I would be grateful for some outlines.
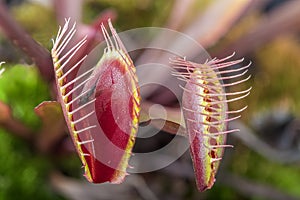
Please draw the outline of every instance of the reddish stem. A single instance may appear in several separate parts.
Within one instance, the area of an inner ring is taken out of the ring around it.
[[[13,117],[11,109],[8,105],[0,101],[0,114],[1,112],[0,121],[0,126],[9,132],[27,141],[31,141],[33,139],[32,136],[33,135],[32,131],[18,120]]]
[[[0,123],[1,127],[8,131],[8,132],[13,134],[20,138],[21,138],[27,141],[31,142],[33,138],[32,139],[33,132],[27,127],[19,121],[13,118],[10,119],[2,123]]]
[[[5,5],[0,0],[0,27],[2,31],[6,36],[8,38],[26,54],[30,57],[37,66],[42,76],[45,80],[49,81],[53,80],[54,76],[53,65],[50,54],[45,48],[40,45],[28,35],[24,29],[13,19]]]

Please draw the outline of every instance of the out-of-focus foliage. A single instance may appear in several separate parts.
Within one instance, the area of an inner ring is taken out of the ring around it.
[[[248,103],[260,102],[253,105],[249,104],[255,109],[259,110],[265,108],[279,106],[286,106],[297,115],[299,116],[300,110],[300,97],[299,82],[300,50],[299,41],[293,37],[285,36],[278,39],[264,47],[255,53],[256,63],[262,69],[258,68],[253,83],[253,87],[257,89],[251,96],[251,101]]]
[[[0,130],[0,161],[1,165],[0,170],[0,199],[6,200],[13,199],[62,199],[52,192],[46,180],[52,165],[47,157],[34,153],[28,144],[3,130]],[[14,116],[26,124],[31,128],[36,130],[39,125],[40,121],[34,112],[34,107],[40,103],[40,102],[49,98],[49,93],[47,85],[42,81],[36,69],[32,66],[22,65],[10,66],[6,65],[6,70],[0,80],[0,99],[11,106]]]
[[[231,171],[237,174],[247,178],[251,180],[262,184],[271,185],[275,188],[288,193],[295,196],[300,196],[299,184],[300,174],[300,170],[299,166],[295,165],[282,165],[268,161],[242,145],[238,145],[233,152],[232,158]]]
[[[122,30],[125,30],[133,28],[148,26],[158,26],[162,25],[169,13],[171,9],[172,1],[156,1],[144,0],[146,1],[138,0],[139,1],[126,0],[122,1],[118,0],[111,0],[113,1],[105,0],[99,0],[97,1],[88,1],[84,9],[84,13],[83,17],[84,21],[92,21],[99,14],[99,10],[103,10],[109,8],[113,8],[117,13],[119,17],[115,24]]]
[[[56,19],[53,10],[50,9],[38,4],[26,3],[24,3],[19,6],[13,7],[12,9],[12,13],[17,21],[18,21],[35,40],[39,42],[45,47],[49,49],[53,46],[51,40],[54,36],[53,32],[54,33],[55,33],[57,29],[57,24],[55,20]]]
[[[24,123],[29,125],[31,128],[36,129],[40,123],[39,119],[34,112],[34,108],[41,102],[50,98],[49,94],[49,90],[48,86],[44,83],[39,75],[37,70],[35,67],[27,65],[20,65],[10,66],[6,65],[6,71],[2,76],[0,80],[0,100],[8,104],[12,109],[14,117],[21,119]]]
[[[17,139],[8,133],[4,131],[0,131],[0,161],[1,165],[0,172],[0,200],[27,199],[61,199],[56,195],[51,190],[46,180],[47,180],[48,173],[51,167],[51,162],[50,164],[46,157],[34,155],[29,148],[24,142]]]
[[[119,17],[115,24],[121,30],[126,30],[134,28],[144,27],[151,26],[163,26],[166,22],[168,16],[174,3],[174,0],[170,1],[166,1],[138,0],[97,0],[95,1],[89,0],[85,6],[84,11],[83,19],[88,22],[92,21],[99,14],[99,10],[103,10],[109,8],[113,8],[117,13]],[[200,1],[195,1],[186,16],[187,22],[191,21],[198,15],[205,10],[211,1],[207,0],[202,0]]]

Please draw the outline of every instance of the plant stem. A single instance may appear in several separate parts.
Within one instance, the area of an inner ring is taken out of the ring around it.
[[[50,54],[45,48],[40,45],[28,35],[24,29],[13,19],[5,5],[0,0],[0,27],[2,31],[6,36],[8,38],[12,41],[14,45],[18,46],[24,53],[28,55],[37,66],[42,76],[46,81],[50,81],[54,79],[53,65]]]

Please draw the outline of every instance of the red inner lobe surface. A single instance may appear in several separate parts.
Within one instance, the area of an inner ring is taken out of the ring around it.
[[[130,80],[127,80],[127,78],[124,64],[118,60],[114,60],[109,63],[109,67],[104,71],[102,76],[98,83],[97,90],[99,96],[96,97],[96,114],[101,127],[105,134],[111,142],[121,149],[125,149],[127,145],[131,130],[132,124],[132,115],[133,109],[131,101],[132,101],[131,95],[132,91],[132,85],[128,84]]]
[[[92,176],[93,182],[100,183],[108,181],[113,182],[118,182],[124,178],[125,172],[116,170],[120,163],[126,151],[131,151],[131,149],[127,150],[126,147],[129,141],[132,128],[132,117],[133,109],[132,86],[130,78],[126,72],[126,66],[117,59],[105,61],[101,67],[105,68],[100,75],[99,78],[96,89],[96,98],[95,107],[97,119],[104,134],[96,135],[94,136],[95,142],[103,140],[103,136],[109,140],[104,144],[103,142],[100,147],[95,149],[96,150],[95,154],[100,156],[104,154],[106,158],[110,158],[111,163],[92,156],[85,157]],[[120,177],[114,177],[117,171]],[[83,145],[83,152],[88,151]],[[127,166],[126,162],[121,164]],[[96,151],[102,151],[99,153]]]

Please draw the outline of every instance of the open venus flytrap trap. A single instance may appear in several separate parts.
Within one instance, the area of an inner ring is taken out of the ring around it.
[[[86,42],[86,37],[74,44],[73,37],[76,31],[75,24],[70,28],[70,20],[66,20],[64,27],[60,28],[51,52],[54,64],[58,94],[58,99],[60,103],[75,147],[84,167],[87,180],[94,183],[110,182],[115,183],[121,183],[127,175],[126,171],[138,129],[140,110],[140,97],[137,77],[134,64],[109,19],[108,24],[112,38],[102,23],[101,28],[106,44],[103,55],[96,65],[78,76],[79,68],[86,59],[86,55],[80,55],[80,51]],[[236,69],[228,69],[232,66],[240,63],[244,60],[228,61],[232,56],[222,59],[214,59],[203,64],[193,63],[180,58],[172,59],[171,63],[178,71],[173,75],[186,82],[182,99],[182,108],[185,124],[175,121],[171,122],[169,128],[174,125],[183,127],[184,135],[188,138],[190,145],[190,150],[199,191],[203,191],[212,187],[225,147],[232,147],[226,144],[226,135],[237,130],[228,130],[227,123],[240,117],[239,116],[229,117],[229,115],[238,114],[247,108],[245,107],[235,111],[228,111],[228,103],[241,99],[249,95],[251,88],[243,91],[231,92],[226,92],[225,88],[247,81],[250,77],[235,81],[246,74],[249,65]],[[233,83],[223,83],[223,80],[233,80]]]
[[[73,47],[70,47],[64,55],[61,53],[67,48],[68,42],[70,42],[76,31],[75,25],[69,29],[69,20],[66,20],[66,24],[59,32],[53,46],[52,53],[56,76],[58,93],[58,98],[61,104],[70,133],[77,151],[84,166],[86,179],[91,182],[98,183],[109,182],[114,183],[118,183],[122,182],[126,174],[126,170],[133,146],[138,127],[139,107],[140,100],[134,66],[124,47],[109,20],[110,30],[113,36],[113,42],[110,38],[107,31],[103,25],[101,26],[107,46],[103,55],[96,66],[76,78],[76,74],[80,66],[86,57],[84,56],[72,66],[68,65],[70,60],[74,58],[86,41],[85,37]]]

